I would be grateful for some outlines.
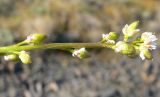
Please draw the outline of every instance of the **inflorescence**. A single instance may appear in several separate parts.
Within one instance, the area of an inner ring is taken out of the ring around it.
[[[116,53],[120,53],[126,55],[130,57],[141,56],[139,57],[143,60],[147,59],[149,60],[153,59],[151,51],[156,49],[157,45],[156,41],[158,40],[154,33],[150,32],[145,32],[141,34],[140,31],[140,29],[137,29],[137,27],[139,23],[140,22],[136,21],[130,24],[131,25],[126,24],[122,30],[123,35],[123,39],[121,40],[119,40],[120,35],[119,35],[115,32],[111,32],[107,34],[102,34],[102,38],[100,42],[94,43],[55,43],[45,44],[41,43],[46,39],[46,36],[43,34],[37,33],[30,35],[23,41],[14,45],[2,47],[0,47],[0,51],[1,55],[3,55],[5,60],[9,61],[10,60],[14,61],[21,60],[22,63],[26,64],[30,64],[31,62],[31,57],[29,53],[30,50],[39,49],[58,49],[71,52],[73,57],[77,57],[81,59],[88,57],[89,55],[88,50],[87,52],[86,48],[108,48],[113,49]]]

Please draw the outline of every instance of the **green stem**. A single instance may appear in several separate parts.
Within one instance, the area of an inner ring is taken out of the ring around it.
[[[76,49],[84,47],[87,48],[109,48],[114,49],[114,45],[110,44],[106,44],[98,42],[99,43],[51,43],[47,44],[31,45],[26,45],[20,46],[16,45],[3,47],[0,47],[0,53],[13,53],[11,52],[26,50],[24,51],[39,49]]]
[[[124,37],[124,41],[127,42],[128,42],[129,37],[126,35]]]

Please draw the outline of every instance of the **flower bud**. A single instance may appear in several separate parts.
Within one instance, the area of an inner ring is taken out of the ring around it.
[[[126,38],[130,37],[134,36],[134,35],[141,30],[137,29],[136,29],[139,23],[139,21],[136,21],[134,22],[129,25],[126,24],[124,28],[123,27],[122,31],[124,35],[124,37],[128,37]]]
[[[135,53],[136,52],[134,47],[132,45],[125,43],[127,42],[119,41],[116,45],[115,51],[118,52],[119,52],[126,55],[131,55]]]
[[[26,40],[26,42],[31,43],[38,44],[42,42],[46,37],[44,34],[36,33],[35,34],[29,35]]]
[[[89,55],[87,51],[83,51],[85,52],[81,52],[78,56],[81,60],[82,59],[89,57]]]
[[[77,57],[81,59],[89,57],[88,56],[88,52],[84,49],[86,48],[82,48],[80,49],[74,50],[72,54],[73,57]]]
[[[26,64],[30,64],[31,62],[31,58],[29,54],[25,51],[21,51],[19,55],[19,57],[22,62],[22,63]]]
[[[136,22],[131,23],[128,28],[128,32],[131,32],[136,29],[139,23],[139,21],[134,21]]]
[[[15,54],[8,54],[10,55],[5,55],[4,58],[6,61],[14,61],[18,60],[18,56]]]
[[[110,32],[108,38],[110,40],[114,40],[118,39],[118,34],[114,32]]]
[[[115,44],[115,40],[118,39],[118,35],[114,32],[110,32],[109,34],[102,34],[102,38],[101,42],[104,43]]]

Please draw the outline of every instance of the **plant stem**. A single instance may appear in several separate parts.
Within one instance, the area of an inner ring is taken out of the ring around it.
[[[13,53],[11,52],[26,50],[24,51],[39,49],[63,49],[61,50],[66,49],[78,49],[83,47],[88,48],[110,48],[114,49],[114,45],[110,44],[106,44],[98,42],[96,43],[52,43],[46,44],[30,45],[25,45],[21,46],[15,45],[12,46],[0,47],[0,53]]]

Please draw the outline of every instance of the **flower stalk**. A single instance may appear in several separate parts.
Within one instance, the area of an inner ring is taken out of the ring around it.
[[[143,32],[141,36],[134,38],[137,33],[139,33],[140,29],[137,29],[138,24],[139,22],[137,21],[130,24],[131,25],[126,24],[122,30],[123,35],[123,39],[122,40],[118,40],[119,36],[116,32],[111,32],[107,34],[102,34],[102,38],[99,42],[93,43],[50,43],[46,44],[42,42],[46,39],[46,36],[42,34],[38,33],[33,34],[28,36],[25,40],[21,42],[10,46],[0,47],[0,54],[3,55],[5,60],[13,60],[19,58],[20,61],[25,64],[30,64],[31,62],[31,57],[29,52],[30,50],[43,49],[57,49],[67,51],[71,53],[73,57],[77,57],[81,59],[86,58],[89,56],[88,51],[85,49],[104,48],[109,48],[113,50],[117,53],[121,53],[121,54],[129,56],[129,57],[138,55],[140,56],[142,60],[147,59],[152,59],[152,57],[151,50],[152,50],[156,49],[157,45],[156,41],[158,40],[156,36],[151,32]],[[131,41],[130,40],[130,39],[136,39]]]
[[[114,45],[110,44],[94,43],[50,43],[48,44],[31,45],[24,45],[20,46],[16,45],[3,47],[0,47],[0,53],[10,53],[14,51],[20,51],[24,50],[26,51],[40,49],[73,49],[85,47],[86,48],[109,48],[113,49],[114,47]]]

